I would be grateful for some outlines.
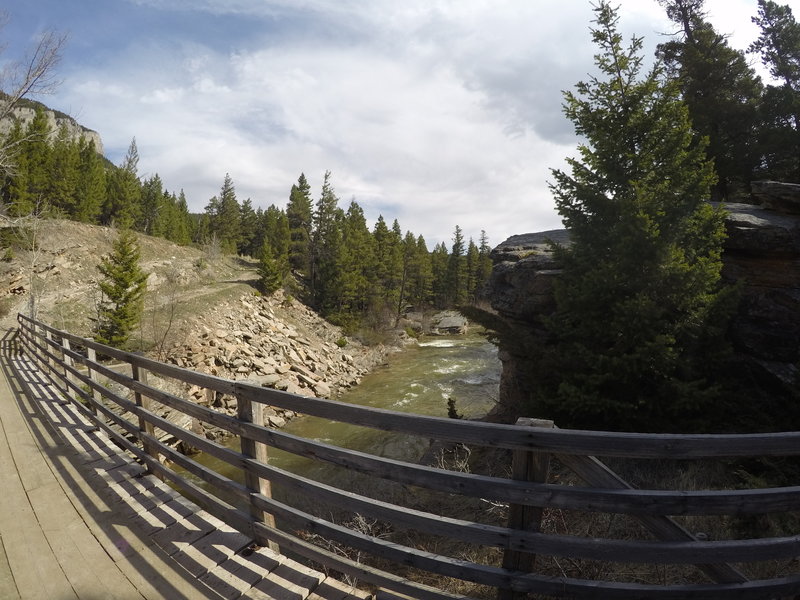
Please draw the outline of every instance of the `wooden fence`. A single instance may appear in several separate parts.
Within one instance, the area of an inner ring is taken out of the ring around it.
[[[414,415],[305,397],[199,373],[101,345],[19,315],[19,345],[98,427],[144,462],[151,471],[191,497],[200,506],[253,539],[370,584],[419,600],[470,598],[469,585],[489,586],[502,599],[535,597],[614,598],[781,598],[800,594],[800,576],[787,568],[800,556],[800,536],[716,540],[694,535],[671,517],[748,518],[800,510],[800,486],[770,488],[691,490],[634,489],[594,456],[633,460],[745,459],[800,456],[800,432],[736,435],[681,435],[562,430],[545,421],[522,420],[514,426]],[[263,425],[264,405],[389,432],[401,432],[447,443],[507,449],[514,457],[511,477],[492,477],[402,462],[291,435]],[[309,479],[268,464],[266,447],[279,449],[412,489],[486,500],[486,506],[509,506],[507,527],[396,504]],[[323,516],[336,512],[362,516],[393,530],[411,531],[493,550],[501,559],[488,564],[402,545],[374,532],[351,528],[272,497],[271,484],[313,499]],[[546,532],[541,520],[560,511],[564,514],[594,514],[637,521],[646,535],[633,539]],[[148,372],[236,398],[238,411],[234,417],[148,384]],[[239,452],[158,417],[158,404],[229,432],[242,440]],[[242,471],[242,479],[228,478],[160,442],[163,432]],[[575,571],[545,574],[532,570],[548,557],[557,562],[594,561],[603,566],[594,578],[573,576]],[[655,582],[619,575],[635,564],[683,569],[684,579]],[[565,485],[547,479],[552,459],[584,483]],[[96,359],[98,355],[131,365],[131,375],[122,374]],[[776,565],[771,576],[746,577],[753,563]],[[409,568],[430,574],[421,584],[404,576]],[[182,474],[188,472],[208,485],[198,486]],[[443,584],[455,580],[467,582],[462,589]]]

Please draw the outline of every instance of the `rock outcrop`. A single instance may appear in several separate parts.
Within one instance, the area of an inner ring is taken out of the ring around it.
[[[727,204],[726,230],[728,234],[723,253],[723,277],[730,282],[740,282],[741,299],[738,311],[731,323],[730,334],[738,358],[765,385],[777,389],[798,384],[800,359],[800,185],[775,182],[755,182],[752,187],[754,204]],[[553,284],[561,269],[552,252],[550,242],[569,245],[569,237],[565,229],[512,236],[493,250],[494,269],[487,289],[492,308],[513,328],[521,328],[535,336],[542,332],[542,318],[554,309]],[[499,402],[511,408],[530,395],[530,386],[525,375],[530,369],[524,356],[515,356],[509,349],[501,347],[500,358],[504,362]]]
[[[243,381],[296,394],[324,398],[334,398],[344,390],[357,384],[362,376],[384,361],[388,348],[381,346],[364,346],[356,341],[346,339],[339,328],[329,323],[296,300],[286,298],[281,290],[268,297],[246,295],[237,300],[216,306],[196,324],[184,342],[173,345],[166,360],[179,366],[225,378]],[[195,386],[186,390],[190,398],[199,403],[208,404],[232,414],[236,411],[236,398],[219,395],[207,397],[204,390]],[[295,414],[277,408],[265,407],[265,422],[274,427],[280,427]],[[292,324],[287,322],[286,303],[291,303]]]
[[[45,113],[52,138],[56,136],[61,128],[65,127],[70,138],[77,141],[82,137],[89,141],[93,141],[98,154],[103,155],[104,151],[102,140],[99,133],[81,125],[74,119],[62,113],[45,108]],[[16,120],[25,126],[32,121],[36,113],[36,108],[28,106],[17,106],[12,111],[13,118],[0,120],[0,135],[6,135],[12,128]]]

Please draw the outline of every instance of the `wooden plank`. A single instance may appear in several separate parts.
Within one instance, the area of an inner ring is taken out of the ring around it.
[[[0,534],[0,598],[12,600],[19,600],[20,595],[15,583],[3,542],[2,534]]]
[[[233,555],[200,578],[205,584],[225,598],[231,600],[239,598],[247,591],[264,578],[268,578],[270,573],[284,561],[285,557],[266,548],[261,548],[257,550],[248,550]]]
[[[254,404],[243,398],[239,398],[237,405],[238,418],[243,421],[260,427],[264,427],[263,407],[259,404]],[[261,463],[268,463],[267,445],[259,443],[243,435],[240,439],[241,454],[245,457]],[[250,492],[268,497],[272,496],[270,480],[262,477],[250,470],[245,470],[245,484]],[[275,527],[275,521],[274,516],[256,508],[251,501],[248,505],[252,517],[264,523],[270,527]],[[274,542],[270,542],[270,549],[279,553],[279,548]]]
[[[307,598],[313,590],[317,588],[325,577],[322,573],[306,567],[295,561],[286,559],[270,573],[268,578],[264,578],[245,593],[242,597],[251,600],[294,600],[298,598]]]

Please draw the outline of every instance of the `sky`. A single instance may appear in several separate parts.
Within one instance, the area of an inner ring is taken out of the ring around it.
[[[512,235],[562,227],[548,186],[553,168],[564,168],[564,157],[574,156],[578,142],[571,123],[562,114],[563,93],[595,72],[589,28],[593,17],[590,0],[6,0],[9,22],[0,34],[5,45],[0,64],[23,57],[43,31],[53,29],[69,35],[57,73],[62,82],[53,94],[37,99],[101,133],[107,158],[119,165],[134,136],[139,150],[139,176],[159,175],[168,191],[184,190],[192,212],[201,212],[230,173],[240,202],[250,197],[254,207],[285,206],[292,184],[304,173],[317,200],[326,170],[344,209],[355,198],[372,226],[379,215],[426,239],[429,248],[442,241],[450,247],[455,226],[477,242],[484,230],[492,247]],[[647,57],[675,29],[656,0],[619,0],[621,32],[643,37]],[[732,47],[745,49],[759,34],[750,19],[756,14],[757,0],[705,0],[709,18],[717,30],[729,35]],[[800,16],[800,0],[789,0],[795,14]],[[760,67],[758,57],[749,55],[754,67]]]

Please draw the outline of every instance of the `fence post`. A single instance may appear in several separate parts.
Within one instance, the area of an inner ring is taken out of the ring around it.
[[[86,348],[87,352],[87,370],[88,378],[94,383],[98,383],[97,373],[91,368],[91,363],[97,363],[97,358],[95,349],[87,346]],[[89,403],[90,409],[94,415],[98,414],[96,403],[99,403],[102,399],[101,393],[93,387],[91,389],[91,400]]]
[[[512,479],[523,481],[546,483],[549,474],[550,460],[550,453],[522,450],[515,450],[512,459]],[[509,508],[509,528],[538,532],[541,528],[543,508],[534,506],[511,504]],[[508,570],[530,572],[534,569],[535,554],[506,548],[503,559],[503,568]],[[515,425],[520,426],[547,428],[554,428],[554,422],[550,420],[527,418],[519,418]],[[525,596],[516,593],[509,589],[501,589],[498,593],[498,600],[511,600]]]
[[[70,339],[62,336],[62,358],[64,365],[64,376],[68,384],[72,384],[77,387],[75,376],[70,369],[74,367],[74,362],[72,358],[68,353],[71,349]],[[72,398],[76,397],[75,393],[71,390],[69,385],[66,385],[68,397]]]
[[[253,402],[249,399],[237,393],[237,411],[239,420],[260,426],[264,426],[263,409],[261,404]],[[241,453],[260,462],[266,463],[268,459],[267,448],[265,444],[256,442],[242,435],[240,439],[241,447]],[[262,478],[246,469],[245,472],[245,484],[252,493],[259,493],[271,499],[271,485],[270,481]],[[254,520],[265,523],[268,527],[276,528],[274,516],[255,507],[251,502],[249,506],[250,513]],[[268,547],[275,552],[280,552],[277,543],[269,540]]]
[[[131,363],[132,373],[132,378],[136,381],[147,385],[147,371],[139,367],[135,364]],[[134,390],[134,397],[136,405],[146,410],[151,410],[151,398]],[[138,419],[139,425],[139,430],[148,435],[155,436],[154,425],[140,416]],[[146,453],[158,461],[159,459],[159,454],[156,448],[153,448],[149,442],[142,438],[142,445]],[[154,473],[151,468],[147,467],[148,472]],[[155,475],[160,477],[156,472]]]

